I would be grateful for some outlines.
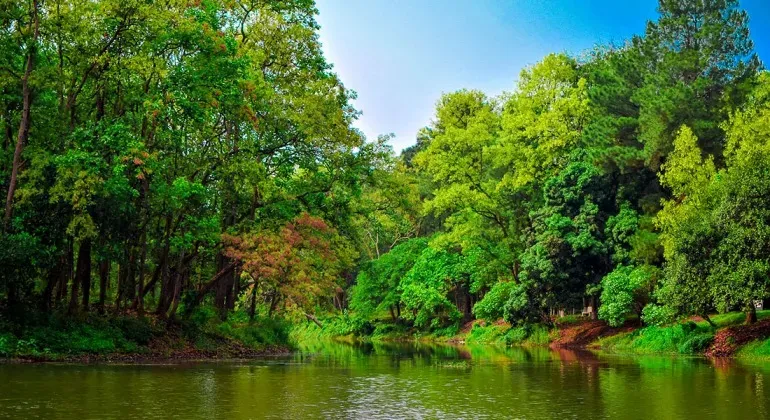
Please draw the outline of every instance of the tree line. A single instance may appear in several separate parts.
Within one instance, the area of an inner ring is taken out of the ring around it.
[[[648,23],[645,32],[619,45],[603,45],[578,55],[552,54],[521,72],[513,90],[494,98],[474,89],[447,93],[438,100],[433,121],[418,133],[416,144],[396,155],[388,145],[391,135],[368,141],[352,124],[360,113],[351,105],[356,94],[345,87],[321,52],[313,0],[92,1],[0,0],[0,121],[3,139],[0,154],[0,189],[6,198],[0,249],[0,312],[22,323],[29,313],[152,313],[167,320],[189,315],[202,305],[213,305],[223,319],[234,313],[318,321],[323,314],[344,313],[363,323],[386,320],[425,329],[450,328],[473,318],[504,319],[514,324],[549,323],[562,311],[591,306],[613,326],[632,316],[652,325],[682,317],[743,309],[749,322],[755,319],[754,302],[767,297],[770,268],[770,81],[753,49],[747,15],[735,0],[659,0],[659,18]]]
[[[755,321],[755,302],[767,298],[770,272],[770,227],[768,122],[770,81],[754,51],[748,28],[748,15],[735,0],[659,0],[659,19],[647,23],[645,32],[621,44],[600,46],[577,56],[552,54],[521,72],[514,90],[494,98],[476,90],[459,90],[440,97],[433,122],[418,135],[417,144],[404,151],[400,168],[418,192],[423,236],[398,245],[387,254],[364,265],[352,294],[352,307],[372,320],[384,315],[420,326],[445,327],[476,318],[503,319],[515,324],[551,323],[555,316],[588,307],[613,326],[635,317],[647,324],[667,323],[681,316],[698,315],[710,322],[709,313],[739,310],[747,312],[747,322]]]
[[[291,314],[311,314],[315,307],[343,306],[339,295],[357,260],[356,197],[373,176],[373,168],[388,166],[391,155],[384,140],[369,142],[351,125],[359,113],[350,105],[355,94],[344,86],[321,53],[314,2],[306,0],[245,1],[3,0],[0,5],[0,115],[3,132],[0,159],[0,190],[6,198],[0,245],[0,310],[19,319],[31,312],[81,314],[90,311],[152,313],[171,319],[204,303],[216,306],[223,318],[239,307]]]

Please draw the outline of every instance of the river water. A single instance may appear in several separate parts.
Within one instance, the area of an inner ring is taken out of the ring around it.
[[[745,365],[729,361],[716,362],[698,358],[606,355],[565,350],[389,344],[360,344],[320,343],[303,347],[301,352],[291,356],[236,362],[126,365],[28,364],[0,364],[0,418],[91,419],[133,418],[228,419],[270,418],[414,418],[633,419],[770,419],[770,364]]]

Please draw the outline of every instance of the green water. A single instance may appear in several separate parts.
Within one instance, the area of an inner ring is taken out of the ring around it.
[[[90,419],[128,418],[233,419],[262,418],[521,418],[587,419],[606,418],[675,419],[683,418],[767,419],[770,397],[770,365],[745,366],[734,362],[712,362],[704,359],[673,357],[624,357],[539,349],[508,349],[402,345],[368,345],[318,344],[290,357],[234,362],[146,365],[0,364],[0,418]]]

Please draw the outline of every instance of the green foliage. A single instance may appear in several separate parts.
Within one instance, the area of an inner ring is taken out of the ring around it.
[[[655,304],[648,304],[643,309],[642,318],[647,325],[660,326],[668,324],[675,320],[676,313],[668,306],[663,306]]]
[[[600,299],[602,304],[598,311],[599,318],[606,320],[612,326],[619,326],[623,324],[628,313],[635,312],[641,316],[641,311],[649,297],[657,275],[657,268],[649,266],[634,267],[626,266],[619,266],[601,280],[602,292]]]
[[[506,339],[506,334],[510,328],[504,324],[501,325],[495,324],[484,325],[474,324],[473,326],[465,338],[465,343],[470,345],[477,344],[507,344]]]
[[[697,325],[693,321],[682,324],[677,324],[666,326],[651,326],[637,330],[633,332],[610,337],[599,341],[598,345],[605,349],[622,352],[641,353],[666,353],[689,354],[699,353],[706,349],[713,339],[714,331],[708,326]]]
[[[413,320],[416,327],[443,327],[460,319],[461,314],[455,305],[446,297],[453,284],[461,281],[467,276],[460,256],[446,251],[440,251],[429,247],[424,250],[414,265],[404,277],[399,286],[402,291],[401,301],[404,305],[406,319]]]
[[[760,68],[738,0],[659,0],[659,18],[623,45],[598,47],[580,58],[552,53],[522,71],[512,91],[496,97],[465,89],[440,96],[432,123],[418,133],[417,143],[396,157],[386,135],[368,143],[356,127],[355,93],[346,88],[322,53],[314,2],[269,0],[245,6],[239,2],[128,2],[79,0],[68,2],[16,2],[0,18],[0,122],[9,140],[0,152],[0,196],[8,198],[0,243],[0,281],[1,351],[6,354],[103,353],[145,350],[162,331],[140,317],[92,317],[98,288],[99,313],[149,313],[171,326],[181,323],[183,338],[215,350],[221,342],[236,341],[252,347],[285,342],[288,321],[301,336],[447,336],[476,316],[492,322],[502,318],[515,327],[505,333],[506,342],[543,343],[554,312],[591,306],[614,327],[635,315],[652,327],[633,339],[641,348],[694,353],[708,344],[709,332],[663,327],[678,317],[751,309],[753,301],[768,297],[770,262],[770,76]],[[502,330],[472,330],[471,339],[501,341]],[[21,155],[14,156],[13,133],[17,133]],[[322,319],[321,329],[307,319]]]
[[[765,361],[770,359],[770,339],[763,340],[757,340],[745,345],[738,351],[737,356],[740,360],[757,361]]]
[[[546,346],[550,343],[551,339],[550,331],[544,325],[530,324],[525,324],[510,329],[505,335],[505,342],[510,345]]]
[[[484,298],[475,304],[473,310],[474,314],[479,318],[491,321],[503,318],[505,314],[504,308],[510,297],[514,295],[519,287],[515,282],[497,282],[484,296]]]
[[[354,337],[360,339],[371,336],[376,330],[368,320],[357,316],[346,313],[338,316],[324,317],[321,321],[323,328],[310,321],[292,325],[290,329],[289,336],[292,342],[297,343],[304,343],[334,339],[340,339]]]
[[[402,290],[399,286],[402,280],[411,269],[427,246],[428,241],[424,238],[415,238],[398,245],[378,259],[369,262],[358,275],[356,284],[351,291],[351,308],[363,317],[372,317],[376,314],[401,304],[401,296]]]
[[[532,228],[529,234],[529,247],[522,256],[522,282],[533,299],[534,310],[545,313],[548,307],[577,307],[582,304],[582,297],[591,293],[592,287],[597,284],[608,268],[608,252],[603,233],[606,216],[603,211],[607,200],[603,177],[599,170],[589,163],[580,160],[580,156],[574,156],[574,160],[555,176],[546,181],[544,192],[544,206],[531,214]]]
[[[74,356],[84,354],[93,354],[100,355],[118,352],[132,353],[146,351],[146,346],[152,338],[158,335],[159,331],[145,320],[128,317],[119,317],[108,319],[92,317],[84,322],[58,318],[52,318],[45,324],[27,328],[18,336],[11,334],[3,335],[0,339],[2,351],[6,356],[16,357],[55,358],[63,356]]]

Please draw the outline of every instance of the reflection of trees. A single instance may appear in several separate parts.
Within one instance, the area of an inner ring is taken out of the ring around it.
[[[562,418],[578,414],[590,417],[615,418],[741,418],[751,415],[762,419],[766,410],[765,373],[731,363],[709,361],[701,358],[615,355],[570,349],[441,345],[418,343],[366,343],[352,344],[332,343],[315,349],[320,352],[309,356],[296,369],[297,376],[286,389],[295,394],[292,398],[301,403],[304,398],[296,392],[323,392],[307,400],[329,397],[329,392],[307,385],[307,381],[322,381],[327,375],[337,378],[335,400],[341,410],[336,415],[376,414],[385,412],[406,417],[477,417],[506,415],[515,417]]]

